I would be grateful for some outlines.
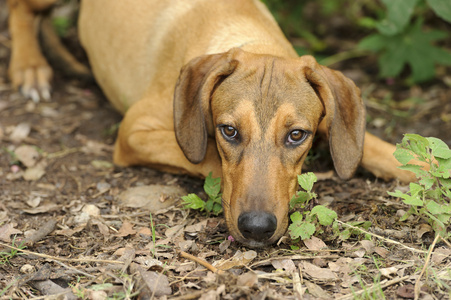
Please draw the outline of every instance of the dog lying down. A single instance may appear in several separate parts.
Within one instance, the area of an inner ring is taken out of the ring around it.
[[[336,171],[341,178],[349,179],[360,164],[378,177],[385,179],[397,178],[406,183],[415,179],[412,173],[397,169],[398,163],[392,155],[396,148],[365,131],[365,111],[358,87],[341,73],[320,65],[310,56],[298,57],[267,9],[259,0],[182,0],[178,1],[144,0],[128,1],[98,0],[81,2],[79,21],[80,40],[88,56],[95,79],[115,108],[124,114],[115,146],[114,162],[122,166],[143,165],[165,171],[204,177],[211,173],[222,178],[223,204],[226,222],[233,237],[247,246],[260,247],[276,242],[286,231],[288,224],[288,203],[297,189],[297,176],[311,146],[315,134],[325,135],[330,143],[330,150]],[[28,94],[49,95],[51,69],[41,54],[34,32],[34,14],[50,6],[54,0],[9,0],[12,43],[12,58],[9,71],[13,84]]]

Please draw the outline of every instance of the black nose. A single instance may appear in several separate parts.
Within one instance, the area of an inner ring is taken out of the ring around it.
[[[277,225],[277,221],[276,217],[272,214],[267,212],[258,211],[249,212],[243,213],[239,216],[238,221],[238,227],[242,234],[246,239],[251,239],[257,241],[262,241],[271,237],[274,233],[276,229]]]

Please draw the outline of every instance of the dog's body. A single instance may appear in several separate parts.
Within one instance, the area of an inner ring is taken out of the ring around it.
[[[285,232],[288,222],[288,203],[297,188],[296,174],[300,174],[302,164],[312,144],[313,136],[317,131],[329,137],[331,152],[337,172],[343,178],[350,178],[359,163],[378,176],[386,179],[399,178],[404,181],[414,180],[413,174],[397,169],[398,164],[392,155],[395,147],[365,132],[363,106],[358,88],[340,73],[321,66],[310,56],[299,58],[264,5],[258,0],[240,0],[132,1],[95,0],[82,2],[79,21],[80,40],[88,55],[95,78],[115,108],[125,114],[115,147],[114,162],[120,165],[145,165],[171,172],[181,172],[203,177],[211,172],[223,178],[223,204],[228,227],[235,238],[249,246],[262,246],[277,241]],[[13,33],[13,53],[10,71],[14,85],[33,85],[14,78],[27,78],[16,74],[28,72],[16,67],[21,55],[14,52],[21,38]],[[11,11],[10,28],[17,28],[17,6],[29,6],[36,0],[9,0]],[[35,81],[38,88],[47,84],[45,80],[40,79]]]

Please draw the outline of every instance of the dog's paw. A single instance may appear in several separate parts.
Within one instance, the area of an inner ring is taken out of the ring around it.
[[[10,67],[9,72],[13,87],[19,90],[26,98],[30,99],[35,102],[38,102],[42,99],[47,101],[51,99],[51,87],[50,83],[52,76],[52,70],[50,66],[46,63],[42,63],[37,66],[21,66],[16,67],[13,65]]]

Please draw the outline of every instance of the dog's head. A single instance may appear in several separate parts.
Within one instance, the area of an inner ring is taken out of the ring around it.
[[[248,53],[238,49],[233,49],[226,53],[201,56],[190,61],[182,70],[175,90],[174,105],[174,122],[177,140],[186,157],[193,163],[198,163],[204,159],[208,137],[214,137],[222,163],[223,205],[226,221],[231,234],[239,241],[248,246],[261,247],[277,241],[287,230],[289,202],[297,189],[297,178],[321,121],[329,137],[331,153],[337,173],[343,178],[350,178],[361,160],[365,127],[363,106],[358,88],[339,72],[331,70],[316,63],[313,57],[286,58]]]

